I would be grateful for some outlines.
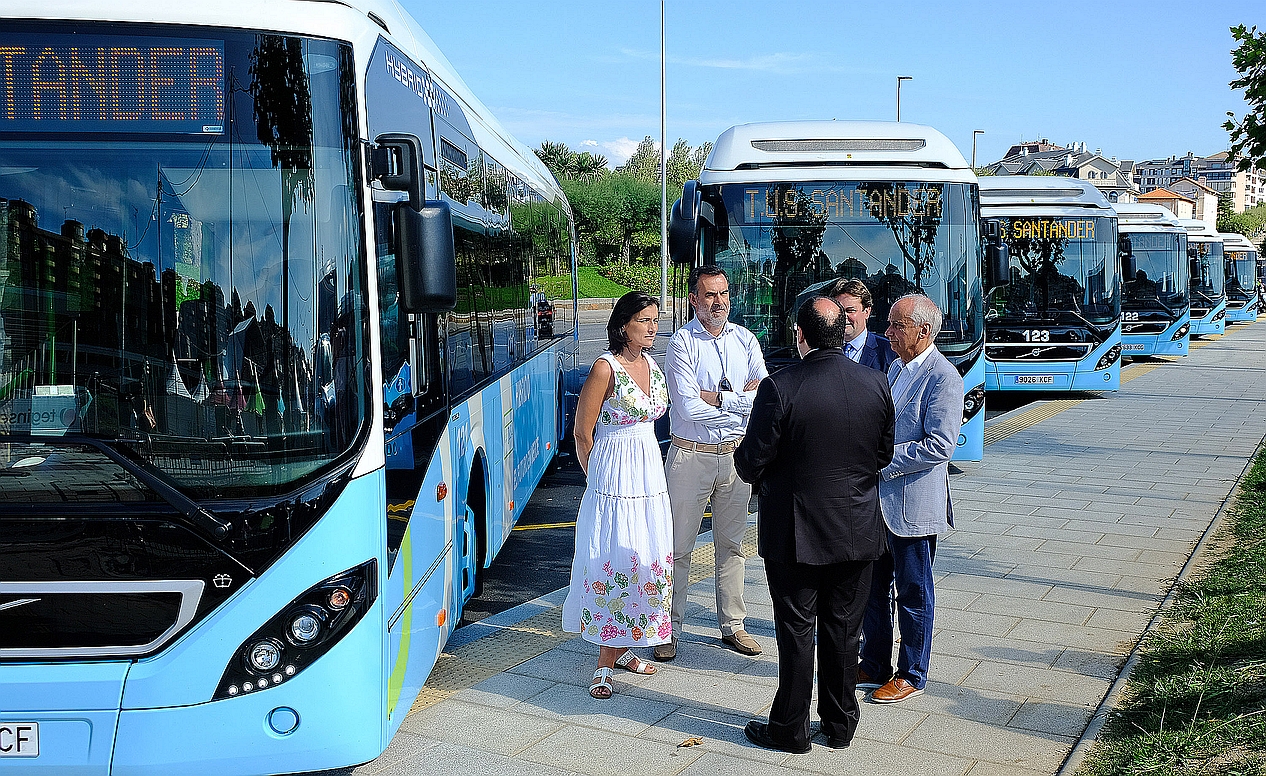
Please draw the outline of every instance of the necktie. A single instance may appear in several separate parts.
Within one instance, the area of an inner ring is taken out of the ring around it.
[[[846,348],[846,356],[852,360],[857,361],[857,357],[858,349],[853,343],[849,343]]]

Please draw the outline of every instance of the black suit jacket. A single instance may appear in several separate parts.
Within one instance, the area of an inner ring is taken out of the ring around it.
[[[892,461],[894,448],[894,409],[885,375],[848,359],[840,349],[812,351],[802,362],[789,366],[760,382],[745,437],[735,453],[735,466],[742,479],[759,487],[758,551],[762,557],[779,562],[819,565],[878,558],[883,552],[886,536],[878,498],[879,471]]]
[[[858,363],[877,370],[886,375],[889,367],[897,358],[887,338],[868,331],[866,341]]]

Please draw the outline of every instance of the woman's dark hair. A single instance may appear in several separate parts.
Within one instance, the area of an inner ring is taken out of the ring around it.
[[[641,311],[650,306],[661,307],[658,299],[640,291],[631,291],[618,299],[614,306],[607,325],[607,332],[609,349],[614,354],[620,353],[628,343],[628,339],[622,329],[628,323]]]

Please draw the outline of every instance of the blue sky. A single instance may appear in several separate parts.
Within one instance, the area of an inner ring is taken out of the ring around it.
[[[730,0],[710,3],[667,0],[667,132],[670,146],[678,136],[695,145],[712,140],[728,126],[749,121],[823,118],[894,119],[896,75],[913,76],[901,89],[902,119],[936,126],[970,158],[973,128],[986,130],[978,141],[978,163],[994,161],[1014,142],[1042,137],[1061,143],[1081,141],[1111,157],[1139,160],[1184,153],[1211,154],[1229,146],[1222,124],[1228,109],[1242,115],[1246,105],[1227,84],[1237,76],[1230,63],[1231,25],[1266,25],[1266,4],[1260,0],[1043,2],[853,2],[849,0]],[[477,95],[515,136],[533,148],[546,139],[599,152],[618,163],[644,135],[659,136],[659,3],[652,0],[598,1],[469,0],[445,3],[402,0]]]

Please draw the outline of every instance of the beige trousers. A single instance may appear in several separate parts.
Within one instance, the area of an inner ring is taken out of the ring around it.
[[[722,634],[729,635],[743,628],[746,611],[743,594],[745,556],[741,545],[746,531],[751,486],[741,480],[735,471],[733,454],[715,454],[684,450],[673,444],[668,451],[665,467],[674,527],[673,592],[671,615],[674,639],[682,632],[691,566],[691,554],[694,549],[706,506],[711,502],[718,623]]]

